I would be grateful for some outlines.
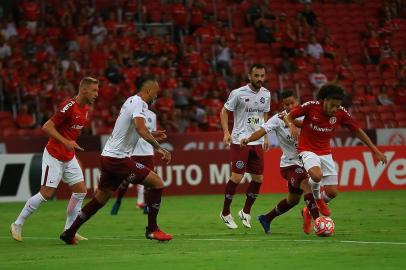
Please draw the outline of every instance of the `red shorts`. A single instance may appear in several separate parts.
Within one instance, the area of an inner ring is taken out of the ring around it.
[[[306,171],[303,167],[297,165],[293,165],[291,166],[285,167],[281,167],[280,169],[280,173],[283,178],[288,181],[288,186],[289,192],[298,194],[302,194],[303,192],[300,187],[301,182],[309,177]]]
[[[263,157],[263,150],[262,145],[249,145],[245,147],[240,147],[240,145],[235,144],[231,144],[231,159],[232,157],[231,168],[232,172],[239,174],[243,174],[246,172],[252,174],[258,175],[262,175],[264,166]]]
[[[133,161],[130,157],[124,158],[118,158],[101,156],[101,175],[98,187],[101,189],[109,189],[113,191],[117,190],[117,189],[124,180],[132,184],[140,184],[150,172],[151,170],[147,167],[140,163]]]
[[[147,167],[152,171],[154,171],[154,156],[152,155],[148,156],[131,156],[131,159],[135,162],[140,163]]]

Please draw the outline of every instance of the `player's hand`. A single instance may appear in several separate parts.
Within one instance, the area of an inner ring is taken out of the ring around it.
[[[157,141],[161,141],[167,138],[166,131],[167,130],[159,130],[151,132],[152,135]]]
[[[294,124],[290,124],[289,126],[292,138],[296,141],[298,140],[299,133],[298,129]]]
[[[383,164],[387,164],[387,158],[383,153],[378,151],[379,152],[375,153],[375,158],[380,162]]]
[[[263,149],[266,153],[270,148],[269,140],[267,135],[264,136],[264,137]]]
[[[228,132],[224,133],[223,143],[224,142],[227,150],[228,148],[229,150],[231,143],[231,136],[229,132]]]
[[[69,150],[73,150],[77,149],[81,151],[84,151],[84,149],[77,144],[76,141],[70,140],[69,140],[65,142],[65,147]]]
[[[171,153],[167,150],[163,148],[160,148],[156,151],[162,155],[162,160],[166,161],[166,165],[167,163],[168,165],[171,160]]]
[[[248,138],[243,138],[242,140],[241,138],[240,145],[242,147],[243,147],[247,146],[249,142]]]
[[[286,111],[282,111],[284,112],[279,112],[278,114],[278,118],[282,119],[283,121],[283,118],[287,115]]]

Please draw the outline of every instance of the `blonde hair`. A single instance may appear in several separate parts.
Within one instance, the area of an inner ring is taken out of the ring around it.
[[[92,77],[85,77],[80,81],[79,88],[82,88],[90,85],[91,84],[99,84],[99,80]]]

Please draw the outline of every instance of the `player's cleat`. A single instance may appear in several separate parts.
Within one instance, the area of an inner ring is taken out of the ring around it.
[[[149,213],[149,209],[148,206],[145,205],[145,206],[143,210],[143,214],[148,214]]]
[[[304,207],[301,212],[303,220],[303,230],[305,234],[310,234],[311,232],[311,226],[312,216],[311,216],[307,207]]]
[[[251,218],[250,214],[247,214],[242,211],[244,210],[240,210],[238,213],[238,215],[242,222],[244,226],[244,227],[249,228],[251,228],[251,223],[250,225]]]
[[[75,236],[73,236],[66,231],[64,231],[60,236],[59,238],[67,244],[70,245],[76,245],[77,243],[76,238],[75,240]]]
[[[117,215],[118,212],[120,208],[121,204],[121,200],[116,200],[116,201],[113,206],[111,210],[111,215]]]
[[[13,239],[17,241],[22,242],[22,235],[21,237],[22,229],[22,225],[18,225],[14,223],[13,222],[10,226],[10,231]]]
[[[84,237],[77,233],[75,235],[75,240],[78,241],[86,241],[89,239],[85,237]]]
[[[325,216],[330,216],[331,214],[331,212],[328,206],[324,201],[323,199],[317,199],[319,200],[315,200],[317,206],[320,213]]]
[[[265,215],[261,215],[257,217],[259,218],[258,219],[263,228],[263,229],[266,234],[270,234],[271,233],[271,229],[270,226],[271,222],[268,221]]]
[[[145,204],[143,203],[136,203],[136,208],[140,209],[144,209],[145,208]]]
[[[173,239],[173,236],[162,231],[158,228],[158,229],[152,232],[151,233],[148,229],[148,227],[146,227],[146,231],[145,234],[146,238],[152,240],[165,241],[169,241]]]
[[[233,218],[231,214],[231,212],[229,215],[225,216],[224,217],[221,211],[220,213],[220,217],[226,226],[231,229],[237,229],[238,227]]]

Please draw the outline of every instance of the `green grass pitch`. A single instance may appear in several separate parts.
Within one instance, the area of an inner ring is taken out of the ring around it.
[[[11,239],[9,232],[9,225],[17,216],[24,204],[20,203],[0,203],[0,269],[177,269],[351,269],[406,269],[406,191],[383,191],[381,192],[354,192],[342,193],[330,205],[336,227],[335,236],[328,238],[319,238],[313,234],[308,236],[303,234],[301,227],[300,207],[296,207],[286,214],[274,220],[271,235],[265,235],[256,219],[257,215],[268,212],[285,194],[261,195],[252,209],[253,228],[249,230],[244,228],[238,219],[238,230],[228,230],[218,217],[223,200],[221,195],[164,197],[159,218],[159,224],[164,231],[174,234],[174,239],[168,243],[160,243],[144,239],[146,219],[141,210],[135,209],[135,198],[124,199],[118,216],[110,216],[112,201],[81,228],[81,234],[89,238],[89,241],[82,241],[76,246],[68,246],[58,239],[64,225],[67,201],[52,201],[44,204],[26,223],[23,231],[24,243],[18,243]],[[233,201],[232,212],[235,218],[245,199],[244,195],[237,195]]]

